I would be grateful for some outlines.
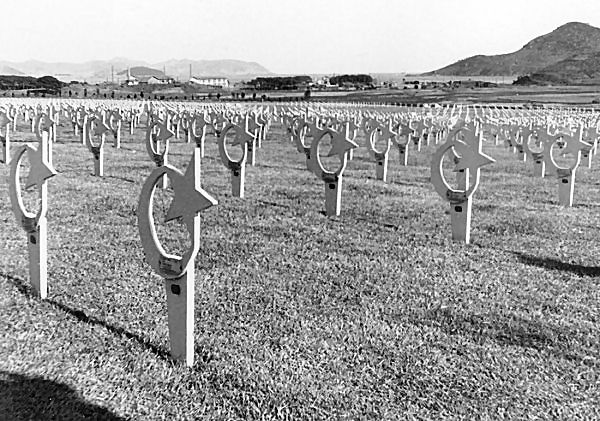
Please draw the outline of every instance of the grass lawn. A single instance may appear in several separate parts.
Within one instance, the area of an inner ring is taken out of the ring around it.
[[[472,244],[467,246],[451,242],[449,205],[438,196],[429,182],[429,160],[434,146],[410,154],[408,167],[399,166],[397,151],[391,150],[388,184],[375,180],[375,165],[362,143],[344,175],[341,217],[324,217],[324,184],[306,170],[304,156],[296,152],[280,125],[275,123],[257,155],[257,165],[246,170],[246,199],[232,198],[228,171],[220,162],[214,136],[207,136],[207,157],[202,161],[203,185],[220,203],[202,214],[201,248],[196,261],[196,363],[192,369],[170,361],[164,283],[145,263],[137,229],[136,209],[141,185],[154,166],[145,152],[143,127],[131,136],[124,130],[122,151],[106,145],[105,178],[93,177],[92,156],[61,123],[53,160],[59,175],[49,181],[48,243],[49,300],[33,298],[28,280],[26,235],[14,219],[8,197],[8,166],[0,165],[0,420],[169,419],[600,419],[600,165],[577,170],[574,208],[558,207],[558,180],[533,178],[532,163],[522,163],[504,147],[486,144],[483,149],[498,162],[485,168],[473,203]],[[187,239],[177,222],[159,226],[159,234],[167,249],[179,250]],[[193,147],[179,140],[171,143],[170,163],[184,170]],[[35,139],[22,122],[12,137],[16,144]],[[156,213],[165,212],[169,204],[168,191],[157,196]]]

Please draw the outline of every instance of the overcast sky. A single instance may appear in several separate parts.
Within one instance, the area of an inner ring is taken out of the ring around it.
[[[0,0],[0,23],[1,59],[11,61],[37,60],[78,62],[123,57],[154,62],[175,58],[204,59],[236,59],[258,62],[274,73],[293,73],[417,72],[433,70],[472,55],[508,53],[517,50],[534,37],[544,34],[567,22],[580,21],[600,28],[600,2],[592,0],[517,0],[495,1],[473,0],[237,0],[51,0]]]

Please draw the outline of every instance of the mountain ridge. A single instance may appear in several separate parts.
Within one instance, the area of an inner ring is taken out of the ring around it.
[[[143,67],[151,69],[162,76],[164,68],[167,75],[186,82],[189,77],[189,66],[192,65],[193,75],[200,76],[222,76],[232,78],[247,78],[273,74],[267,69],[258,63],[232,59],[212,60],[174,59],[153,63],[119,57],[107,60],[92,60],[78,63],[64,62],[46,62],[32,59],[20,62],[4,61],[0,60],[0,74],[26,75],[36,77],[49,75],[65,82],[74,80],[95,83],[113,80],[117,81],[124,80],[128,68]]]
[[[425,75],[488,76],[519,76],[542,72],[556,64],[577,57],[589,56],[600,51],[600,29],[585,23],[577,22],[570,22],[560,26],[551,32],[537,37],[528,42],[520,49],[511,53],[495,55],[478,55],[466,58],[434,71],[425,73]],[[576,80],[580,79],[579,71],[571,67],[575,74],[565,76],[570,80]]]

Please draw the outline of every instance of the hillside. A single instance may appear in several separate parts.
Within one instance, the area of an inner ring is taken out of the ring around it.
[[[189,80],[190,63],[192,67],[192,74],[195,76],[223,76],[235,79],[256,77],[257,76],[267,76],[273,74],[261,65],[255,62],[248,62],[237,60],[228,59],[222,60],[192,60],[186,59],[176,60],[174,59],[154,64],[158,68],[165,68],[168,75],[174,76],[180,80],[185,81]]]
[[[554,84],[600,84],[600,52],[578,55],[573,56],[531,73],[517,79],[515,84],[520,85],[525,85],[536,84],[541,85]]]
[[[529,42],[516,52],[506,54],[489,56],[479,55],[464,59],[445,67],[425,74],[477,76],[512,75],[522,75],[536,72],[577,56],[583,57],[600,51],[600,29],[583,23],[573,22],[561,26],[550,33],[538,37]],[[579,75],[574,75],[570,78],[578,79]],[[560,66],[566,70],[566,64]]]
[[[136,66],[129,68],[131,75],[135,77],[154,76],[162,76],[164,75],[163,71],[148,67],[144,66]],[[117,72],[116,75],[121,76],[127,76],[127,69]]]
[[[74,80],[96,83],[113,79],[112,70],[116,81],[125,79],[128,67],[132,69],[132,74],[136,75],[134,69],[138,69],[141,76],[162,76],[164,68],[167,75],[185,81],[189,79],[190,63],[194,75],[201,76],[223,76],[235,79],[248,78],[268,75],[272,73],[258,63],[235,60],[192,60],[188,59],[172,60],[156,63],[151,63],[119,57],[108,60],[97,60],[80,63],[57,62],[51,63],[34,60],[20,62],[0,61],[0,74],[25,75],[35,77],[50,75],[60,80],[67,82]]]
[[[43,89],[56,93],[66,84],[50,76],[45,76],[38,78],[14,75],[0,75],[0,90]]]
[[[4,65],[0,65],[0,75],[23,75],[23,73],[18,70],[13,68],[9,66]]]

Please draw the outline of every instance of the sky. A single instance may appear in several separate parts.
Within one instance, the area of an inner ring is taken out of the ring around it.
[[[257,62],[273,72],[282,74],[349,73],[394,73],[431,71],[472,55],[509,53],[517,50],[533,38],[547,33],[568,22],[577,21],[600,27],[600,2],[592,0],[510,0],[500,1],[468,0],[161,0],[28,0],[1,0],[0,60],[17,62],[34,59],[49,62],[80,62],[124,57],[154,63],[171,59],[235,59]]]

